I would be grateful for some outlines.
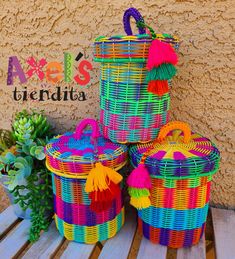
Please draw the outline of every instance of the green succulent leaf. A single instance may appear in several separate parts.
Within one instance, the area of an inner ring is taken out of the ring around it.
[[[45,157],[44,151],[44,147],[42,146],[35,146],[31,148],[30,153],[30,154],[39,160],[43,160]]]
[[[33,167],[33,158],[30,156],[26,156],[25,158],[27,162],[30,167]]]
[[[22,145],[22,150],[25,154],[29,155],[30,153],[30,146],[26,145]]]
[[[35,145],[36,146],[32,146],[30,149],[30,155],[35,156],[35,151],[36,153],[37,146]]]
[[[10,162],[8,163],[12,163],[16,160],[16,156],[10,152],[8,152],[5,156],[5,157],[7,160],[8,161]]]
[[[18,184],[18,183],[17,179],[14,179],[14,180],[8,183],[8,189],[11,191],[15,189]]]

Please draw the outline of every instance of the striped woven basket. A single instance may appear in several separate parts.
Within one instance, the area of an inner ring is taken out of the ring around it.
[[[198,243],[204,232],[209,204],[210,190],[212,175],[218,171],[219,163],[219,151],[211,141],[196,133],[192,133],[188,125],[181,122],[170,122],[162,128],[156,141],[150,143],[133,145],[130,149],[131,162],[135,168],[143,162],[151,177],[151,185],[150,194],[151,206],[138,210],[138,227],[145,237],[154,243],[157,243],[174,248],[187,247]],[[178,130],[181,129],[183,133]]]
[[[153,37],[162,41],[171,45],[177,50],[179,43],[177,38],[167,34],[156,34],[152,31],[153,36],[146,34],[146,29],[140,26],[140,21],[143,25],[144,20],[136,9],[130,8],[125,13],[123,19],[125,32],[127,33],[127,36],[99,37],[95,40],[94,47],[94,61],[100,62],[101,66],[100,83],[100,105],[101,111],[100,120],[104,137],[108,138],[114,142],[122,143],[147,142],[155,139],[161,126],[165,125],[169,118],[169,113],[170,97],[168,92],[162,96],[157,96],[147,91],[148,84],[146,80],[147,71],[146,66],[146,61],[148,57],[148,51]],[[134,17],[139,28],[139,35],[133,35],[130,26],[130,16]]]
[[[102,163],[102,166],[107,166],[115,170],[121,169],[125,164],[127,160],[127,146],[113,143],[98,135],[98,125],[96,121],[91,119],[86,119],[78,126],[75,133],[69,133],[56,137],[49,142],[45,149],[47,166],[52,173],[52,177],[54,200],[54,208],[56,225],[61,235],[65,236],[68,240],[72,240],[81,243],[91,244],[113,237],[120,229],[124,223],[124,213],[123,200],[121,191],[117,194],[108,207],[97,212],[92,209],[91,202],[91,196],[86,190],[86,183],[91,171],[89,171],[94,169],[94,164],[98,161]],[[89,123],[92,127],[92,130],[84,130]],[[122,185],[120,182],[120,189]]]

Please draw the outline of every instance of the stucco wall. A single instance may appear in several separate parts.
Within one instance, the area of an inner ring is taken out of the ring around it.
[[[138,8],[144,16],[146,21],[159,32],[165,32],[178,35],[182,41],[180,49],[180,62],[178,68],[178,74],[174,81],[171,92],[171,98],[172,118],[189,122],[194,130],[208,137],[218,145],[222,156],[220,172],[215,176],[212,191],[212,200],[214,204],[226,207],[235,207],[235,160],[234,151],[235,97],[232,83],[234,68],[234,53],[232,47],[234,40],[233,26],[234,22],[234,0],[216,1],[186,1],[182,0],[140,1],[81,0],[77,1],[61,0],[13,1],[15,2],[0,0],[0,94],[1,98],[0,107],[0,127],[9,128],[14,113],[20,109],[34,107],[38,109],[44,109],[59,132],[74,128],[75,124],[82,118],[86,116],[98,117],[98,65],[94,64],[94,70],[92,76],[93,83],[89,88],[84,90],[88,98],[85,102],[32,102],[19,103],[12,100],[12,93],[13,87],[6,84],[8,61],[9,56],[16,55],[23,65],[24,71],[28,67],[24,60],[32,55],[38,59],[44,57],[49,61],[63,62],[63,52],[68,51],[76,55],[79,51],[86,53],[87,59],[91,61],[92,51],[92,43],[95,37],[99,35],[123,34],[122,21],[122,16],[125,9],[131,6]],[[40,82],[34,77],[25,85],[30,89],[39,88]],[[66,82],[59,85],[66,86]],[[76,87],[75,83],[71,84]]]

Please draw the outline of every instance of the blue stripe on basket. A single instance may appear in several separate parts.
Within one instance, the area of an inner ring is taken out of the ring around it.
[[[144,221],[150,225],[157,228],[164,228],[174,230],[187,230],[201,227],[206,220],[209,206],[208,202],[203,208],[192,209],[186,210],[179,210],[162,208],[158,208],[151,206],[149,208],[141,210],[138,211],[138,216]]]

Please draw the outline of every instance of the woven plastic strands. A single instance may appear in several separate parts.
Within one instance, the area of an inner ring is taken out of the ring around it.
[[[169,92],[160,97],[147,91],[148,85],[146,78],[147,73],[146,64],[148,53],[152,38],[149,34],[145,34],[145,29],[139,27],[139,35],[132,35],[132,31],[130,27],[130,17],[133,16],[137,22],[143,22],[143,18],[136,9],[130,8],[125,13],[123,19],[125,32],[127,33],[127,36],[99,37],[95,40],[94,49],[94,60],[101,63],[100,68],[100,106],[101,110],[100,117],[101,127],[103,135],[114,142],[123,143],[146,142],[154,139],[157,135],[161,127],[167,123],[169,119],[170,99]],[[179,45],[178,39],[167,34],[156,34],[156,38],[170,44],[177,49]]]
[[[86,180],[78,179],[71,179],[59,176],[54,174],[52,177],[53,181],[54,203],[55,218],[57,227],[61,235],[64,235],[68,240],[72,240],[81,243],[85,243],[89,244],[108,239],[114,236],[121,228],[124,222],[124,212],[123,203],[121,195],[113,201],[112,207],[99,213],[93,212],[90,208],[90,199],[84,189]]]
[[[101,168],[116,169],[121,169],[126,162],[127,154],[127,147],[120,144],[115,144],[100,136],[98,123],[92,119],[85,119],[77,127],[76,132],[72,133],[67,133],[56,137],[49,142],[45,149],[47,166],[52,173],[52,181],[54,201],[54,208],[56,225],[61,235],[65,236],[68,240],[72,240],[77,242],[90,244],[105,240],[114,236],[120,229],[124,223],[124,210],[122,194],[120,189],[115,196],[106,203],[99,203],[99,209],[94,209],[94,205],[92,206],[91,196],[85,189],[90,170],[94,168],[98,163]],[[85,130],[86,126],[91,126],[92,130]],[[122,183],[118,182],[117,184],[121,189]]]
[[[127,36],[117,35],[110,37],[101,36],[95,39],[94,48],[94,61],[98,62],[113,63],[119,62],[122,63],[142,63],[147,61],[148,55],[148,51],[153,38],[148,34],[140,34],[138,35],[133,35]],[[177,50],[179,47],[179,40],[175,37],[170,36],[172,35],[166,34],[156,34],[156,38],[161,41],[169,44]]]
[[[75,133],[67,133],[63,135],[58,136],[49,142],[46,149],[46,161],[48,168],[55,172],[62,172],[68,174],[75,174],[86,175],[93,167],[95,161],[94,152],[94,144],[90,142],[91,134],[91,130],[85,130],[80,140]],[[126,146],[112,143],[106,140],[102,137],[97,137],[97,149],[99,161],[101,161],[103,165],[117,170],[124,166],[126,162],[127,156],[127,150]]]
[[[211,182],[213,174],[218,171],[220,155],[218,150],[210,140],[196,133],[192,133],[187,123],[177,121],[166,124],[160,131],[157,139],[150,143],[133,145],[130,149],[131,163],[136,167],[143,162],[151,177],[151,185],[150,194],[151,206],[138,211],[138,228],[151,242],[156,243],[174,248],[187,247],[198,243],[203,234],[209,206]]]
[[[205,223],[199,228],[195,229],[179,231],[173,230],[172,229],[156,228],[149,224],[145,223],[139,216],[138,221],[138,227],[139,231],[143,233],[143,235],[153,243],[159,244],[170,247],[174,248],[189,247],[198,243],[202,236],[204,232],[205,227]]]
[[[55,219],[56,225],[61,235],[65,236],[67,240],[72,240],[80,243],[93,244],[97,242],[98,241],[102,241],[110,238],[116,235],[116,233],[120,230],[124,223],[124,209],[122,209],[122,210],[113,220],[97,225],[93,227],[82,226],[80,225],[69,224],[64,221],[55,215]]]
[[[152,187],[150,192],[151,198],[151,207],[138,211],[139,223],[139,229],[143,234],[147,238],[152,242],[168,246],[174,248],[187,247],[198,243],[203,233],[208,212],[210,193],[211,180],[212,176],[208,176],[191,178],[187,179],[166,179],[152,178]]]
[[[160,176],[166,176],[187,177],[204,174],[217,171],[219,166],[219,152],[215,145],[208,139],[196,133],[192,133],[191,140],[189,143],[181,143],[183,142],[176,143],[183,138],[182,134],[178,135],[179,132],[169,132],[167,139],[168,143],[156,143],[146,159],[145,164],[148,170],[151,175]],[[145,143],[147,144],[142,144],[131,147],[130,152],[132,158],[132,162],[135,167],[138,165],[142,157],[142,155],[150,146],[151,148],[152,143]],[[175,144],[167,144],[171,142]]]

